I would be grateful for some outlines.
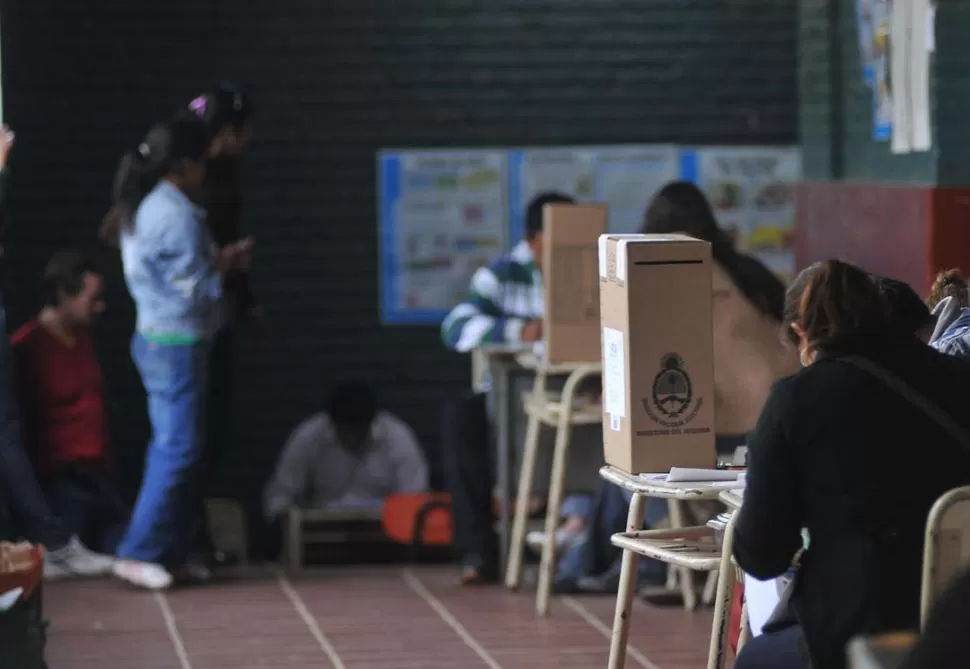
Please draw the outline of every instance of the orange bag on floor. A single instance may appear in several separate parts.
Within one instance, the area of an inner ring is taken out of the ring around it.
[[[743,582],[738,582],[735,588],[732,600],[729,618],[728,637],[730,648],[735,655],[737,654],[740,637],[744,592],[744,586]]]
[[[450,496],[444,493],[417,493],[393,495],[385,499],[382,511],[382,527],[386,536],[396,543],[414,546],[450,546],[453,542],[453,525]]]

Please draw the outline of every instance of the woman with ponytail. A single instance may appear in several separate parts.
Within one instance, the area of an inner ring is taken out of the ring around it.
[[[936,499],[951,488],[970,484],[970,419],[963,402],[970,391],[970,367],[925,345],[910,328],[899,325],[883,281],[847,263],[831,260],[806,268],[787,291],[784,330],[793,334],[803,370],[774,384],[749,441],[746,499],[736,523],[734,554],[740,569],[763,581],[783,575],[800,555],[790,606],[798,624],[769,630],[746,645],[736,660],[737,669],[780,666],[843,669],[847,641],[855,635],[918,628],[921,566],[926,516]],[[803,546],[803,529],[810,542]]]
[[[250,244],[246,240],[217,251],[205,223],[205,211],[197,204],[201,199],[210,137],[205,124],[196,119],[179,119],[154,127],[136,150],[123,157],[114,184],[115,205],[104,232],[120,241],[125,280],[136,307],[136,328],[132,341],[132,355],[146,391],[152,434],[147,451],[144,477],[129,526],[119,546],[115,575],[135,585],[155,589],[167,588],[176,576],[186,571],[190,522],[196,510],[198,471],[204,443],[204,411],[207,389],[209,349],[223,318],[223,274],[247,261]]]

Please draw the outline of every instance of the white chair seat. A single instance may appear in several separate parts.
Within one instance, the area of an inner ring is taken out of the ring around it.
[[[722,551],[716,540],[714,531],[710,527],[702,526],[667,530],[649,530],[615,534],[611,540],[613,545],[641,556],[658,560],[672,566],[681,567],[695,571],[713,572],[720,569]]]
[[[523,406],[526,414],[537,419],[543,424],[550,427],[557,427],[559,423],[559,418],[563,410],[560,393],[547,392],[538,394],[532,391],[522,393]],[[585,425],[602,424],[602,405],[581,405],[574,408],[570,424],[575,425]]]

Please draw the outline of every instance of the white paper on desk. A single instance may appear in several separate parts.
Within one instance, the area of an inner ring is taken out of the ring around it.
[[[753,638],[761,635],[764,626],[768,621],[781,599],[781,590],[783,586],[779,579],[773,579],[766,581],[761,581],[751,576],[746,574],[744,580],[744,597],[747,608],[749,623]]]
[[[739,472],[730,470],[708,469],[684,468],[672,467],[666,478],[666,482],[672,483],[679,482],[703,482],[726,481],[737,481]]]
[[[17,603],[24,591],[23,587],[18,587],[0,595],[0,613],[8,611]]]

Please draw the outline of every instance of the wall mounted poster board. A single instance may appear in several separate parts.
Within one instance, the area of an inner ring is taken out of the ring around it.
[[[799,149],[786,147],[705,147],[684,151],[682,156],[683,178],[696,182],[707,194],[720,225],[734,233],[740,249],[755,256],[787,282],[793,278],[795,270],[793,242],[795,212],[794,185],[801,177],[801,153]]]
[[[513,241],[523,237],[525,210],[530,200],[541,192],[556,191],[573,197],[580,202],[597,202],[609,205],[609,233],[631,233],[639,231],[646,205],[665,183],[679,178],[680,171],[677,147],[670,145],[619,145],[600,147],[562,147],[512,150],[509,154],[509,213],[510,233]]]
[[[797,147],[679,147],[671,145],[621,145],[522,149],[382,151],[378,154],[381,316],[383,324],[438,325],[452,307],[467,296],[468,282],[476,269],[500,256],[523,237],[526,204],[538,193],[557,190],[582,202],[601,202],[609,206],[609,232],[618,234],[638,232],[648,203],[665,183],[676,180],[696,181],[706,192],[722,225],[735,231],[740,248],[754,255],[787,281],[793,276],[794,183],[801,177],[801,153]]]
[[[466,297],[469,280],[476,269],[500,256],[508,248],[506,151],[496,150],[413,151],[405,152],[384,151],[378,154],[379,183],[381,320],[386,324],[438,324],[453,306]]]

